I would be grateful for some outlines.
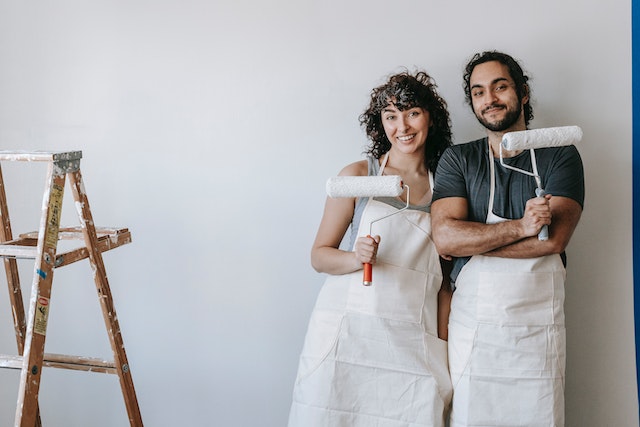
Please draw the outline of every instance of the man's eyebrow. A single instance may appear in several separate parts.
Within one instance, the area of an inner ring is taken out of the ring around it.
[[[507,81],[509,80],[505,77],[499,77],[492,81],[492,85],[493,84],[503,81]]]
[[[493,85],[499,82],[506,81],[508,81],[509,80],[505,77],[498,77],[491,82],[490,85]],[[480,84],[475,84],[471,86],[471,89],[478,88],[483,88],[484,86]]]

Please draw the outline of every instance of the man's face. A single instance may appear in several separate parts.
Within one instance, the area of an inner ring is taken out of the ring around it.
[[[486,128],[492,131],[503,132],[511,128],[521,120],[524,126],[523,105],[529,100],[526,95],[520,101],[515,88],[515,84],[509,74],[508,68],[497,60],[476,65],[470,77],[470,88],[473,111],[480,123]]]

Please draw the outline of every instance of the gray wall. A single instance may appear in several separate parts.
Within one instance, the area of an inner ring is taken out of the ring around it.
[[[580,124],[586,134],[579,148],[586,166],[587,207],[569,248],[567,295],[568,359],[566,387],[567,426],[638,426],[633,326],[631,234],[631,26],[629,1],[542,0],[523,4],[505,0],[443,2],[426,0],[379,1],[207,0],[13,2],[0,1],[0,149],[82,149],[86,186],[97,225],[124,225],[132,230],[134,243],[104,255],[146,426],[284,426],[307,320],[324,277],[310,268],[309,251],[324,204],[324,182],[344,165],[360,158],[366,140],[357,122],[371,88],[402,66],[427,69],[435,78],[451,109],[456,143],[483,135],[464,101],[461,86],[462,66],[478,50],[499,49],[515,55],[533,77],[534,127]],[[46,426],[120,426],[127,424],[116,377],[47,369],[43,375],[40,402]],[[110,355],[88,267],[77,265],[56,272],[47,343],[47,352]],[[37,228],[44,174],[42,168],[5,167],[15,233]],[[2,370],[0,374],[0,425],[10,425],[14,415],[18,372]],[[0,353],[16,353],[6,292],[0,294]],[[64,212],[68,224],[76,221],[68,192]],[[25,293],[29,291],[32,265],[25,263],[23,278]]]

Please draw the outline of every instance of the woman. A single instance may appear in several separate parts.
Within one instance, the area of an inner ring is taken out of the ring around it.
[[[404,184],[410,188],[398,198],[327,198],[324,212],[311,253],[311,262],[316,271],[330,274],[319,295],[311,318],[300,361],[289,421],[289,427],[338,426],[350,427],[391,426],[442,426],[451,395],[451,385],[447,369],[446,341],[438,337],[438,292],[444,301],[442,317],[446,317],[449,285],[443,278],[439,257],[432,242],[429,211],[433,187],[433,174],[442,151],[451,144],[450,121],[445,102],[437,93],[435,84],[429,75],[421,71],[413,75],[405,72],[391,76],[385,84],[372,90],[369,107],[359,118],[371,142],[367,159],[347,165],[339,174],[344,176],[400,175]],[[362,263],[373,263],[374,277],[372,286],[362,286]],[[350,251],[342,250],[338,247],[351,226]],[[369,237],[370,225],[373,220],[398,212],[375,223]],[[446,337],[446,320],[439,335]],[[408,202],[410,208],[399,212]]]

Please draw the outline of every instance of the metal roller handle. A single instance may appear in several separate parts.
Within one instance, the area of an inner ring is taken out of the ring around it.
[[[548,240],[549,236],[548,225],[544,225],[541,229],[538,235],[538,239],[541,241],[545,241]],[[535,193],[536,191],[536,196],[540,197],[544,197],[546,193],[545,192],[542,188],[536,188]]]

